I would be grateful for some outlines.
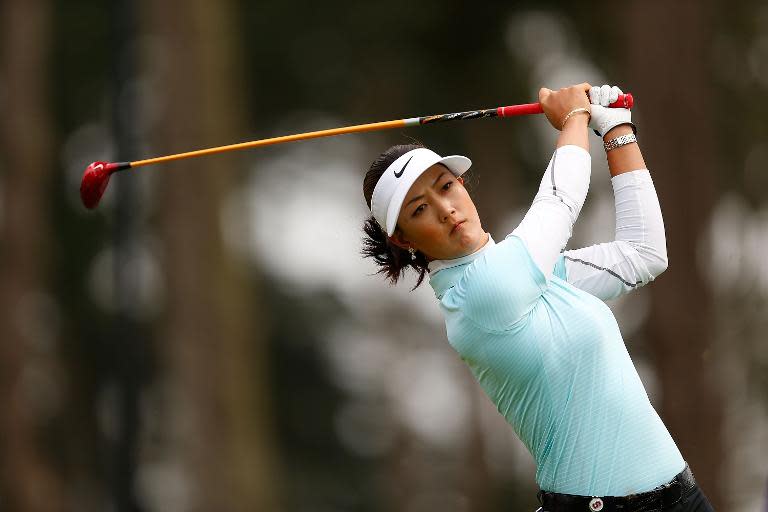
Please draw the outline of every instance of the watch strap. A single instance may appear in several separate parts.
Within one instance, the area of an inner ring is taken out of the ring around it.
[[[636,143],[637,141],[636,135],[633,133],[625,134],[610,140],[604,142],[604,148],[606,152],[610,151],[619,147],[632,143]]]

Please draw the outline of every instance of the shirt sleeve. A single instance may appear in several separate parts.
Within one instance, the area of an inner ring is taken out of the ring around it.
[[[591,157],[585,149],[574,145],[567,145],[556,149],[542,178],[539,189],[530,208],[517,228],[509,236],[517,236],[523,241],[532,259],[541,271],[547,281],[552,274],[554,266],[571,235],[573,226],[584,203],[589,185],[591,170]]]
[[[653,280],[666,269],[668,263],[664,225],[659,202],[649,171],[644,169],[617,175],[611,179],[614,191],[616,222],[615,241],[563,252],[563,258],[566,277],[568,282],[604,300],[611,299],[644,285]]]

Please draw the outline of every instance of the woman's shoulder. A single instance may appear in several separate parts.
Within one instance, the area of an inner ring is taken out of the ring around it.
[[[488,250],[482,261],[478,261],[478,269],[490,278],[502,285],[510,279],[519,285],[534,285],[535,288],[540,289],[546,285],[546,281],[543,275],[533,260],[524,242],[514,234],[510,233],[502,240]]]
[[[455,276],[455,282],[442,298],[443,306],[458,311],[480,325],[493,330],[505,329],[512,325],[530,310],[546,288],[546,281],[531,259],[522,241],[511,235],[487,250],[478,258],[465,266],[460,274]]]

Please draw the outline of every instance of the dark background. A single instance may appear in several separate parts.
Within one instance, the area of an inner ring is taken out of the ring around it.
[[[600,2],[248,2],[231,0],[175,2],[1,0],[0,10],[0,511],[78,510],[439,511],[483,512],[536,509],[533,461],[446,342],[442,318],[428,283],[410,293],[415,276],[391,288],[359,254],[365,208],[361,181],[371,161],[389,145],[417,139],[444,154],[466,154],[474,161],[469,183],[485,227],[498,241],[515,227],[533,196],[557,135],[542,117],[475,121],[311,141],[147,167],[115,176],[98,210],[86,211],[78,200],[82,171],[92,160],[130,160],[314,129],[535,101],[538,89],[582,82],[616,84],[637,97],[632,119],[663,205],[671,267],[654,285],[611,303],[634,361],[655,405],[707,494],[721,511],[763,510],[768,472],[768,266],[768,151],[765,97],[768,86],[768,6],[760,1]],[[605,158],[597,138],[593,138],[593,181],[571,247],[612,239],[613,205]]]

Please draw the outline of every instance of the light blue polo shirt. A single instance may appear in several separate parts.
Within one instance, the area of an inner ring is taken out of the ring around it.
[[[430,272],[430,281],[444,315],[448,341],[469,366],[476,379],[532,454],[537,467],[536,480],[541,489],[562,493],[601,496],[620,496],[649,490],[672,479],[685,465],[679,450],[652,405],[628,353],[613,314],[603,301],[567,283],[563,257],[558,262],[549,283],[531,258],[522,240],[511,234],[497,244],[491,238],[483,249],[457,260],[441,260],[439,270]]]

